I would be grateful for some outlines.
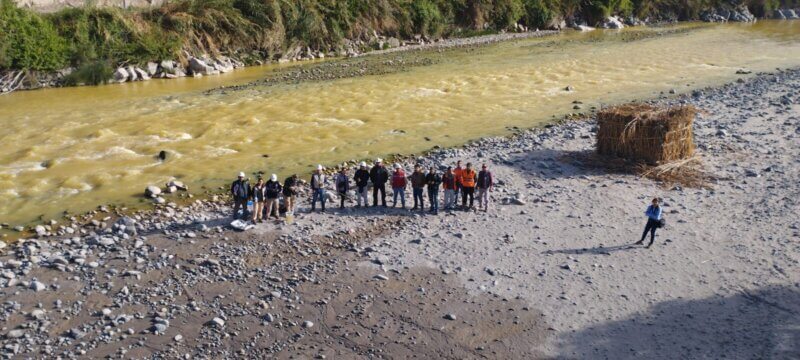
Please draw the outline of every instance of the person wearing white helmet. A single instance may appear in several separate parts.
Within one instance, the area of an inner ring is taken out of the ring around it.
[[[325,205],[326,201],[325,196],[325,187],[327,180],[326,176],[323,172],[324,169],[322,165],[318,165],[316,171],[312,175],[310,184],[312,191],[312,204],[311,211],[315,211],[317,201],[321,202],[321,212],[325,212]]]
[[[239,172],[237,179],[231,185],[230,191],[234,202],[233,211],[233,218],[237,220],[239,211],[241,208],[242,214],[242,219],[247,219],[247,203],[250,196],[250,187],[244,172]]]
[[[267,221],[273,213],[274,208],[274,216],[276,220],[279,220],[280,211],[279,210],[279,201],[278,199],[282,191],[282,187],[280,183],[276,174],[272,174],[270,178],[267,182],[265,186],[266,199],[265,208],[265,215],[264,217]]]
[[[354,180],[357,188],[356,193],[357,207],[360,207],[363,199],[364,207],[368,206],[368,202],[367,189],[370,179],[370,175],[368,170],[366,162],[362,161],[359,166],[354,175]]]
[[[380,192],[381,196],[382,204],[385,208],[387,206],[386,199],[386,190],[385,186],[389,179],[389,174],[388,170],[384,167],[382,159],[378,158],[370,171],[370,179],[373,185],[373,207],[378,205],[378,193]]]
[[[392,174],[393,203],[393,207],[396,207],[398,196],[400,198],[403,210],[406,208],[405,201],[405,191],[408,182],[405,173],[400,165],[396,163],[394,166],[395,170]]]

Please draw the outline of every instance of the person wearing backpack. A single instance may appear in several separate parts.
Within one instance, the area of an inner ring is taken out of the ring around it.
[[[347,167],[343,166],[340,171],[335,178],[335,182],[336,188],[340,198],[340,208],[343,209],[346,197],[349,190],[349,179],[347,173]]]
[[[368,203],[367,189],[370,178],[370,176],[366,163],[362,161],[360,164],[359,169],[355,172],[354,176],[354,180],[357,188],[356,191],[357,207],[360,207],[363,199],[364,206],[367,207]]]
[[[233,218],[237,220],[239,210],[242,209],[242,218],[246,220],[248,211],[247,207],[248,200],[250,197],[250,188],[249,183],[245,176],[245,172],[240,172],[237,179],[231,185],[230,191],[234,201],[233,212]]]
[[[395,170],[392,174],[392,183],[391,181],[393,192],[393,207],[396,207],[398,196],[400,198],[403,210],[406,208],[405,201],[405,189],[407,185],[407,179],[405,174],[399,163],[394,165]]]
[[[265,202],[265,220],[269,220],[269,219],[274,207],[275,219],[279,220],[280,211],[279,206],[279,201],[278,199],[282,191],[282,187],[280,183],[276,174],[272,174],[270,180],[269,179],[265,185],[266,204]]]
[[[295,209],[295,198],[297,194],[298,177],[295,173],[289,177],[285,179],[283,186],[283,195],[287,214],[293,214]]]
[[[431,166],[428,173],[425,177],[425,183],[427,186],[428,196],[430,203],[430,210],[434,215],[438,215],[439,205],[438,192],[439,194],[439,187],[442,182],[442,177],[438,174],[437,169],[433,166]]]
[[[664,222],[662,218],[662,209],[660,206],[660,200],[657,198],[653,198],[651,205],[648,206],[645,213],[648,219],[643,233],[641,239],[634,244],[637,245],[641,245],[645,239],[649,231],[651,233],[650,241],[646,248],[650,248],[654,241],[656,229],[664,226]]]
[[[387,206],[386,199],[386,190],[385,186],[389,179],[389,172],[382,163],[382,159],[378,158],[370,171],[370,179],[373,185],[373,207],[378,206],[378,194],[380,191],[382,204],[385,208]]]
[[[482,163],[482,170],[478,174],[477,184],[478,194],[479,208],[482,207],[484,212],[488,211],[489,199],[489,193],[493,186],[493,177],[491,172],[487,170],[487,165]]]

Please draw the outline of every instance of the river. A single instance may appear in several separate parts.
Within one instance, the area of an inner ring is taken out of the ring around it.
[[[678,94],[735,80],[737,69],[764,71],[800,66],[800,21],[762,21],[755,24],[702,25],[686,24],[671,28],[614,31],[574,32],[483,46],[471,51],[450,51],[444,61],[393,74],[252,88],[208,95],[203,90],[257,80],[278,69],[276,65],[253,67],[220,76],[19,92],[0,97],[0,222],[14,225],[60,217],[65,210],[74,213],[90,210],[101,204],[122,204],[135,207],[150,203],[141,197],[146,184],[162,185],[172,177],[184,181],[196,192],[203,187],[215,188],[233,180],[238,171],[276,173],[282,178],[295,171],[305,177],[313,166],[398,153],[409,154],[436,146],[454,146],[479,137],[509,133],[509,127],[532,127],[573,111],[573,100],[583,101],[584,110],[593,106],[657,97],[673,88]],[[667,33],[632,41],[621,35],[627,32],[657,32]],[[169,154],[164,162],[155,157],[163,149]]]

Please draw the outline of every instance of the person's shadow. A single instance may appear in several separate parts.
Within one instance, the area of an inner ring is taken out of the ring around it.
[[[634,249],[642,247],[630,244],[625,245],[610,246],[608,247],[602,246],[591,248],[559,249],[561,250],[548,250],[541,253],[544,254],[550,255],[554,254],[558,254],[581,255],[585,254],[598,255],[610,255],[614,252],[625,251]]]

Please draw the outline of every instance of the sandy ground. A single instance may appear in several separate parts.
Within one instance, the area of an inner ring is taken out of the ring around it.
[[[136,235],[119,228],[79,236],[30,239],[4,249],[0,259],[3,305],[0,350],[7,357],[242,358],[516,358],[685,359],[689,358],[800,359],[800,184],[800,70],[764,75],[662,103],[691,102],[705,111],[695,122],[696,142],[706,170],[717,178],[708,190],[662,185],[632,174],[606,169],[593,161],[593,121],[582,121],[522,132],[515,137],[483,139],[459,149],[441,150],[419,160],[426,165],[450,165],[458,159],[488,164],[498,182],[490,212],[457,211],[436,216],[397,209],[332,209],[326,214],[300,214],[293,224],[264,223],[242,233],[227,229],[228,205],[201,201],[192,208],[168,208],[136,219]],[[652,197],[663,197],[667,227],[659,231],[653,248],[630,245],[638,240],[645,222],[644,208]],[[505,204],[509,198],[523,199],[523,205]],[[225,323],[212,326],[215,316]]]

